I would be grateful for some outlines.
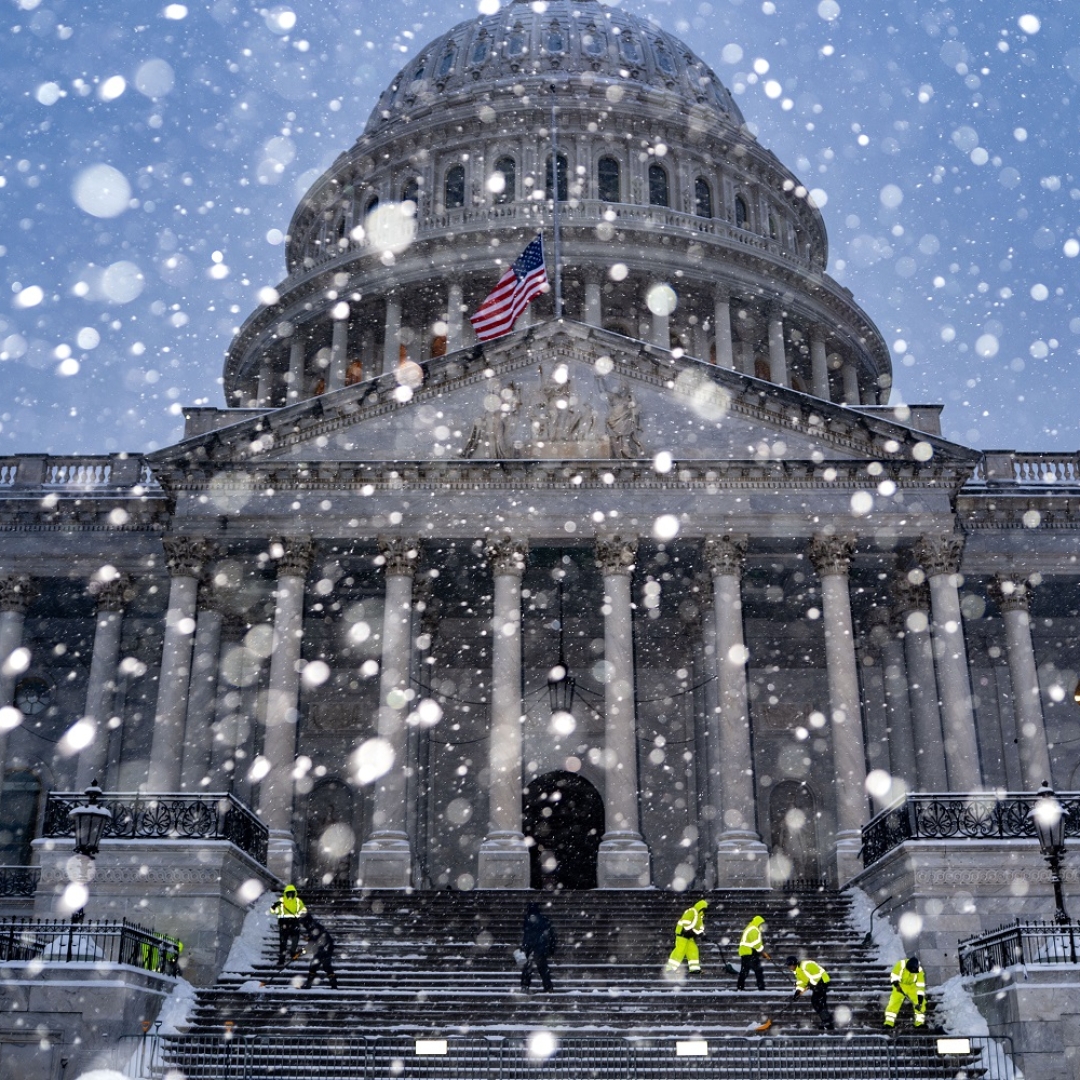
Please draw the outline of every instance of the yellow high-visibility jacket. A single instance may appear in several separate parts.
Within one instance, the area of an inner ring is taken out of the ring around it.
[[[685,937],[691,935],[697,937],[704,933],[704,910],[708,906],[706,901],[698,901],[694,906],[686,910],[678,922],[676,928],[676,935]]]
[[[801,992],[805,991],[808,987],[816,985],[820,982],[827,984],[830,980],[828,972],[813,960],[803,960],[795,970],[796,989]]]
[[[915,974],[907,970],[905,958],[896,963],[891,971],[890,978],[891,983],[900,987],[906,988],[915,987],[917,994],[925,994],[925,972],[921,966]]]
[[[738,955],[743,956],[750,955],[755,952],[762,952],[765,948],[760,928],[766,920],[761,916],[755,916],[743,931],[738,948]]]

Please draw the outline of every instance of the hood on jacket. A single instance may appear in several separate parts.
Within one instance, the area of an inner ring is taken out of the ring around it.
[[[694,904],[694,908],[699,911],[703,911],[708,908],[709,905],[707,900],[701,899]]]

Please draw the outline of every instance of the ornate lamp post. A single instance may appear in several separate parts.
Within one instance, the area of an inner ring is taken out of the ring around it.
[[[75,838],[75,853],[93,860],[98,853],[101,839],[106,826],[112,821],[113,813],[105,807],[98,805],[98,801],[103,793],[95,779],[84,792],[88,800],[87,804],[74,807],[69,813],[73,823]],[[85,905],[72,913],[72,923],[81,923],[85,916]]]
[[[1062,885],[1062,865],[1065,849],[1065,821],[1063,807],[1045,780],[1039,791],[1031,814],[1042,854],[1046,860],[1050,869],[1056,905],[1055,920],[1062,925],[1069,925],[1071,962],[1077,963],[1075,939],[1070,918],[1065,909]]]

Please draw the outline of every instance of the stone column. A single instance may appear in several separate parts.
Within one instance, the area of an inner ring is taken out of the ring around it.
[[[260,786],[259,797],[260,814],[269,831],[268,868],[285,882],[291,877],[295,854],[293,827],[294,768],[296,756],[297,711],[299,694],[299,662],[301,658],[305,583],[314,555],[314,543],[310,536],[276,540],[270,544],[271,555],[277,559],[277,574],[273,640],[266,700],[265,726],[262,755],[266,772]]]
[[[345,375],[348,361],[347,357],[348,345],[350,309],[347,303],[341,302],[332,309],[332,332],[330,358],[325,388],[329,392],[341,389],[345,384]]]
[[[741,584],[747,541],[745,536],[727,536],[706,542],[704,556],[712,576],[715,631],[715,659],[719,706],[718,757],[721,764],[720,826],[716,852],[717,888],[768,887],[768,854],[757,828],[755,780],[748,703],[747,669],[748,653],[744,643]]]
[[[632,614],[630,580],[634,565],[637,541],[614,536],[595,540],[597,562],[603,576],[605,629],[605,771],[606,830],[600,845],[598,860],[598,887],[603,888],[645,888],[650,886],[650,855],[640,833],[639,816]]]
[[[306,396],[305,375],[305,343],[301,335],[299,328],[295,328],[293,338],[290,345],[289,360],[289,374],[286,400],[288,404],[294,403]]]
[[[746,375],[756,377],[756,361],[754,341],[752,337],[747,336],[740,343],[741,363],[742,373]]]
[[[651,323],[650,340],[652,344],[666,350],[671,348],[670,329],[670,316],[651,312]]]
[[[843,403],[849,405],[859,405],[861,402],[857,369],[854,363],[844,362],[841,369]]]
[[[268,355],[264,355],[261,359],[258,378],[257,397],[259,407],[268,408],[273,406],[273,395],[276,381],[272,358]]]
[[[210,547],[199,538],[175,536],[163,538],[166,561],[171,577],[169,601],[166,617],[159,682],[146,789],[149,793],[174,793],[180,790],[182,752],[185,739],[185,725],[197,596],[198,580],[204,564],[210,556]]]
[[[929,591],[924,582],[915,584],[906,573],[894,581],[892,590],[898,614],[902,621],[904,653],[908,679],[908,693],[914,745],[916,749],[916,790],[927,793],[943,793],[948,791],[941,717],[930,630],[930,608]]]
[[[817,534],[812,538],[808,555],[821,581],[823,618],[829,691],[837,813],[836,858],[839,884],[843,885],[860,871],[861,830],[868,818],[865,754],[848,579],[855,543],[853,538]]]
[[[887,744],[890,774],[909,791],[916,790],[917,781],[916,746],[913,734],[903,639],[903,634],[895,623],[892,611],[878,608],[879,618],[871,630],[871,639],[878,650],[881,661],[887,720]]]
[[[789,382],[787,360],[784,339],[784,328],[781,309],[774,306],[769,312],[768,321],[768,342],[771,382],[788,388]]]
[[[938,687],[941,697],[945,752],[949,789],[953,792],[973,792],[981,789],[981,771],[968,663],[958,588],[961,581],[959,570],[964,538],[956,535],[922,537],[916,548],[915,556],[929,583],[932,615],[932,632]]]
[[[96,624],[82,721],[93,726],[93,737],[78,756],[75,785],[76,790],[82,791],[95,780],[105,785],[110,733],[108,724],[112,711],[120,658],[123,612],[133,594],[131,579],[125,575],[119,575],[106,582],[91,580],[89,590],[96,600]]]
[[[585,299],[584,322],[590,326],[602,327],[602,288],[600,279],[590,276],[585,279]]]
[[[218,608],[212,582],[204,576],[200,581],[198,591],[196,625],[187,709],[187,736],[185,742],[180,788],[185,791],[214,790],[202,783],[209,773],[216,710],[218,669],[220,658],[223,616]]]
[[[462,308],[463,302],[463,287],[460,280],[451,280],[448,285],[447,312],[447,337],[446,352],[451,353],[457,351],[464,347],[464,325]]]
[[[379,709],[377,725],[378,740],[389,762],[389,769],[375,781],[374,806],[371,831],[360,852],[359,877],[363,888],[405,889],[411,885],[411,847],[406,827],[406,718],[411,649],[412,586],[419,550],[419,540],[396,537],[380,537],[378,541],[386,575],[386,588],[382,642]]]
[[[494,575],[494,607],[492,623],[492,679],[489,745],[489,832],[480,847],[478,865],[478,888],[525,889],[530,888],[530,857],[521,828],[522,806],[522,725],[524,710],[522,696],[522,644],[521,581],[528,553],[528,541],[503,537],[487,542],[486,551]]]
[[[26,665],[12,657],[22,646],[24,625],[26,612],[38,593],[31,577],[23,574],[8,574],[0,578],[0,710],[13,706],[15,684],[26,669]],[[7,745],[9,725],[0,722],[0,798],[2,794],[4,778],[8,764]]]
[[[389,295],[386,299],[386,305],[384,331],[383,364],[382,370],[384,374],[392,374],[397,370],[400,356],[400,341],[402,310],[400,298],[394,295]]]
[[[1021,576],[999,575],[994,584],[993,593],[1005,625],[1007,657],[1011,683],[1022,780],[1025,792],[1036,791],[1044,781],[1052,785],[1051,766],[1031,631],[1029,607],[1030,592],[1027,580]]]
[[[730,296],[726,289],[716,289],[714,296],[714,313],[716,356],[716,362],[718,366],[733,370],[736,368],[731,323]]]
[[[826,347],[824,332],[822,327],[815,325],[811,327],[810,336],[811,369],[812,391],[813,395],[824,400],[831,400]]]

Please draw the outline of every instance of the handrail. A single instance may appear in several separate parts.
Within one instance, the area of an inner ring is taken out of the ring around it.
[[[1013,965],[1044,964],[1078,964],[1080,925],[1072,920],[1065,923],[1025,921],[1018,919],[1014,924],[1003,926],[994,931],[973,936],[958,943],[958,958],[961,974],[969,976],[996,972]]]

